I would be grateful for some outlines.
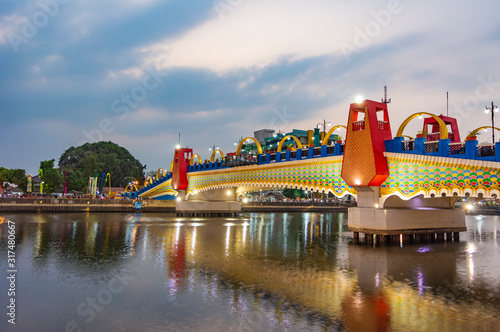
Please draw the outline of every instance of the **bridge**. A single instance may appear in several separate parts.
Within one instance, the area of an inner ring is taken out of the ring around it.
[[[258,141],[250,136],[241,140],[235,153],[226,155],[220,150],[214,150],[209,162],[203,163],[199,155],[193,153],[192,149],[177,149],[169,173],[161,175],[160,169],[155,179],[149,179],[144,188],[128,193],[131,198],[159,198],[169,195],[177,195],[177,210],[188,215],[202,214],[208,211],[219,213],[238,213],[242,205],[236,198],[246,192],[266,189],[298,188],[316,192],[333,193],[337,198],[352,194],[357,200],[359,206],[349,209],[349,229],[353,231],[356,239],[363,232],[367,241],[385,241],[398,241],[404,235],[406,240],[411,241],[418,237],[430,239],[457,239],[460,231],[466,231],[464,211],[452,208],[459,197],[476,197],[483,198],[498,197],[500,190],[498,180],[500,168],[500,141],[493,144],[478,144],[476,134],[485,127],[478,128],[470,133],[464,141],[460,141],[459,131],[455,119],[424,112],[412,114],[402,124],[393,138],[386,104],[367,100],[350,105],[347,126],[336,126],[326,133],[320,145],[304,147],[295,136],[283,136],[275,153],[264,153]],[[403,134],[405,128],[411,120],[425,115],[423,132],[414,138]],[[329,138],[337,127],[346,127],[346,140],[328,146]],[[240,155],[243,144],[249,139],[255,142],[259,154],[251,156]],[[292,139],[296,147],[282,152],[283,145]]]

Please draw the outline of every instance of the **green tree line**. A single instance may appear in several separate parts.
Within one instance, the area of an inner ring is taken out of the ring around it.
[[[132,180],[144,181],[144,171],[146,167],[141,164],[137,159],[132,156],[128,150],[112,142],[106,142],[103,141],[94,143],[87,143],[77,147],[71,147],[64,151],[59,160],[57,169],[55,166],[55,159],[40,161],[41,179],[44,183],[43,191],[47,193],[53,192],[67,180],[67,191],[77,191],[86,192],[88,184],[89,177],[98,176],[98,185],[100,185],[102,174],[110,173],[111,185],[114,187],[124,187]],[[26,192],[27,182],[25,169],[8,169],[0,167],[0,183],[9,182],[18,185],[22,190]]]

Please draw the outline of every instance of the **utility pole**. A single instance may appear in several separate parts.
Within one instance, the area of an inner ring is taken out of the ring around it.
[[[387,104],[391,103],[391,98],[387,99],[387,87],[388,86],[384,85],[384,98],[381,99],[381,102],[385,104]]]
[[[323,132],[327,133],[326,132],[326,127],[331,125],[331,122],[330,121],[326,121],[326,119],[323,119],[323,123],[319,123],[316,125],[320,127],[323,126]]]
[[[494,132],[495,128],[494,123],[494,113],[499,111],[497,105],[494,105],[494,103],[492,100],[491,104],[491,108],[490,108],[486,106],[485,109],[485,113],[487,113],[491,112],[492,130],[492,144],[495,144]]]

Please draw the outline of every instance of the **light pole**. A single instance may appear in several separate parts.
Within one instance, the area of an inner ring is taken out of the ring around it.
[[[323,126],[323,132],[327,133],[326,132],[326,128],[327,126],[331,126],[331,122],[330,121],[326,121],[324,118],[323,123],[318,123],[317,125],[321,130],[321,126]]]
[[[492,144],[495,144],[494,131],[495,130],[494,123],[494,113],[499,111],[497,105],[494,105],[494,103],[492,100],[491,104],[491,108],[486,106],[485,109],[485,113],[487,113],[491,112],[492,130]]]

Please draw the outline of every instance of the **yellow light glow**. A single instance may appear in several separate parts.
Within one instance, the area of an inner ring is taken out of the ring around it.
[[[359,95],[357,97],[356,95],[355,102],[359,104],[363,102],[364,99],[363,96]]]

